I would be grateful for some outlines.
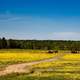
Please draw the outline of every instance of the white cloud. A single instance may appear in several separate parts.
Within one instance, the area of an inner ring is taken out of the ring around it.
[[[11,23],[9,22],[20,21],[27,21],[32,19],[32,17],[30,16],[24,16],[14,15],[8,12],[6,14],[8,15],[2,14],[4,15],[0,15],[0,22],[8,22]]]
[[[68,34],[68,36],[80,34],[77,32],[55,32],[52,34],[56,35],[60,35],[60,36],[64,35],[67,36]]]
[[[80,40],[80,33],[78,32],[55,32],[53,33],[52,33],[50,37],[52,37],[50,38],[57,40],[55,39],[60,40]]]

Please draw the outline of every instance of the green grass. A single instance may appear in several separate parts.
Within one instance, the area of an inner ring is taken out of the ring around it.
[[[54,75],[50,76],[45,76],[47,77],[39,75],[35,76],[31,76],[27,74],[19,74],[15,73],[17,74],[12,74],[5,76],[0,77],[0,80],[66,80],[64,76],[58,76],[58,77]]]
[[[47,72],[43,73],[37,72],[38,73],[26,74],[17,74],[19,73],[14,74],[14,73],[9,75],[3,76],[0,77],[0,80],[80,80],[80,75],[78,74],[69,74],[63,73],[65,74],[56,73],[56,74],[48,72],[46,73]]]

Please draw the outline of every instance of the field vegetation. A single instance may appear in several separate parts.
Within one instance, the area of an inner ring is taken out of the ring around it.
[[[7,65],[13,64],[17,63],[15,64],[20,63],[29,62],[34,61],[46,59],[52,58],[56,56],[58,54],[50,54],[46,52],[48,51],[38,50],[27,50],[21,49],[23,50],[17,49],[3,49],[1,50],[0,51],[0,67],[3,67]]]
[[[56,76],[52,79],[56,80],[58,79],[54,79],[57,77],[58,78],[59,76],[59,79],[57,80],[61,79],[62,80],[80,80],[80,54],[67,54],[63,56],[62,55],[61,59],[54,61],[50,62],[42,63],[35,65],[34,66],[35,71],[39,72],[38,71],[40,72],[40,76],[42,74],[43,75],[44,74],[48,76]]]
[[[59,53],[56,53],[50,54],[46,52],[48,51],[44,50],[27,50],[21,49],[23,50],[15,49],[3,49],[1,50],[0,51],[0,67],[5,67],[7,64],[7,66],[11,64],[26,62],[29,62],[39,60],[52,58],[56,56],[58,56],[62,54],[65,54],[59,58],[61,59],[59,59],[54,61],[48,62],[44,62],[30,66],[32,69],[30,70],[33,70],[29,73],[22,73],[24,74],[16,73],[15,74],[13,73],[8,75],[2,76],[0,76],[0,80],[79,80],[80,78],[80,54],[76,54],[68,53],[70,54],[64,53],[62,52],[64,51],[59,51]]]

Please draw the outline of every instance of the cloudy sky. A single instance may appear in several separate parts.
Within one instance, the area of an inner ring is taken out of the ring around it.
[[[7,38],[20,39],[44,39],[61,40],[80,40],[80,0],[0,0],[0,37],[4,37],[3,36]]]

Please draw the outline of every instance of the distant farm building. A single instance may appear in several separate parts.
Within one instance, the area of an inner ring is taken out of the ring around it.
[[[56,50],[49,50],[48,53],[58,53],[58,51]]]

